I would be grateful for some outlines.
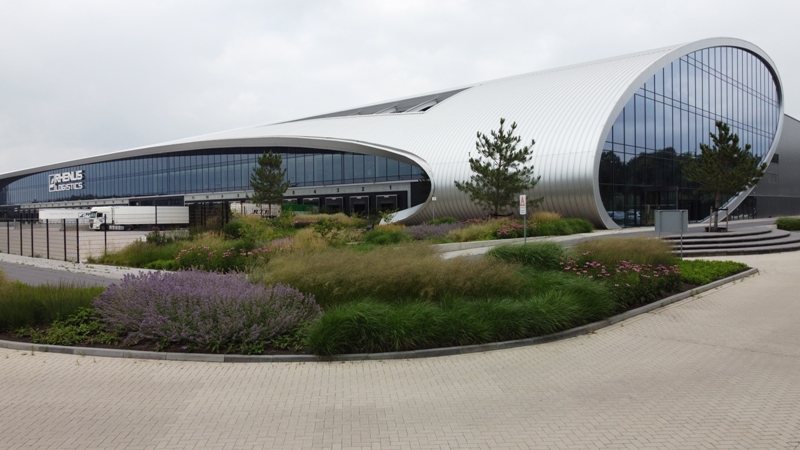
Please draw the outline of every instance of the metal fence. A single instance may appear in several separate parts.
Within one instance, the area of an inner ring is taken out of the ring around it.
[[[1,219],[0,224],[0,253],[14,254],[24,256],[76,262],[85,262],[91,258],[97,258],[107,253],[119,250],[137,240],[145,240],[149,230],[133,231],[91,231],[88,222],[84,219],[60,219],[56,220],[20,219]]]

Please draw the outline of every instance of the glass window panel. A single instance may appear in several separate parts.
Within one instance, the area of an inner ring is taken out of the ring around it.
[[[323,170],[323,155],[319,154],[313,155],[314,163],[314,182],[313,184],[317,185],[321,185],[324,183]]]
[[[646,129],[645,136],[645,143],[647,148],[652,149],[656,148],[655,140],[656,142],[655,119],[656,119],[655,112],[655,101],[651,99],[646,99],[645,102]]]
[[[387,173],[386,158],[378,156],[375,157],[376,167],[376,181],[386,181]]]
[[[333,183],[333,156],[335,155],[330,154],[322,155],[323,173],[323,179],[325,185]]]
[[[387,159],[387,177],[389,181],[393,181],[398,179],[399,173],[399,162],[395,160]]]
[[[375,161],[375,157],[372,155],[364,155],[364,176],[367,181],[374,181],[376,176],[375,168],[376,166]]]
[[[335,184],[342,184],[342,154],[333,154],[332,157],[332,182]]]
[[[297,179],[297,175],[295,169],[295,159],[293,155],[289,155],[287,158],[287,175],[291,186],[296,185]]]
[[[406,180],[411,178],[412,173],[412,169],[410,164],[401,162],[400,164],[399,162],[399,173],[400,179]]]
[[[625,144],[630,145],[634,144],[635,142],[636,123],[634,101],[635,96],[629,100],[624,109],[624,117],[625,125],[624,129],[625,137]]]
[[[655,103],[655,149],[663,149],[665,145],[664,142],[664,107],[663,103]]]
[[[352,183],[354,179],[354,171],[353,167],[354,159],[353,154],[347,153],[343,155],[343,161],[344,183]]]
[[[646,122],[645,113],[645,99],[637,94],[635,97],[635,145],[638,147],[645,148],[645,126]]]
[[[365,177],[364,166],[364,155],[357,154],[353,155],[354,171],[354,182],[358,183],[363,182]]]
[[[304,154],[305,170],[305,176],[304,185],[314,185],[314,165],[313,154]]]
[[[663,75],[663,70],[658,70],[655,75],[655,79],[654,83],[655,91],[658,94],[663,94],[664,91],[663,86],[664,82]]]

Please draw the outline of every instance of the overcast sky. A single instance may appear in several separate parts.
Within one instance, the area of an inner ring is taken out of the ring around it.
[[[776,63],[784,85],[786,113],[800,117],[800,60],[798,56],[800,0],[654,1],[446,1],[442,0],[340,1],[68,1],[0,0],[0,173],[250,125],[275,122],[497,78],[676,44],[709,37],[737,37],[759,45]]]

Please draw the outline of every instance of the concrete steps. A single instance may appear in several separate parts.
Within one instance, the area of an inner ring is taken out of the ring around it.
[[[772,253],[800,250],[800,233],[793,233],[782,230],[778,230],[773,226],[763,226],[730,232],[705,232],[684,234],[683,241],[683,257],[706,256],[715,256]],[[672,244],[674,254],[680,253],[680,235],[662,236],[662,239]]]

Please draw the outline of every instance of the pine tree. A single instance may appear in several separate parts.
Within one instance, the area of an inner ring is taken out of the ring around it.
[[[264,153],[258,158],[256,167],[253,168],[253,172],[250,177],[250,184],[254,192],[253,196],[250,199],[255,203],[261,205],[265,205],[281,204],[283,199],[283,195],[289,186],[289,182],[286,178],[286,169],[281,170],[282,158],[280,154],[270,153]]]
[[[737,134],[731,132],[730,127],[722,121],[716,121],[717,134],[709,133],[714,145],[700,144],[701,154],[694,158],[689,159],[681,164],[683,174],[688,180],[699,184],[699,191],[713,198],[715,211],[720,208],[723,196],[729,197],[755,185],[765,172],[768,163],[759,164],[759,158],[751,153],[751,145],[747,143],[743,149],[739,145],[739,138]],[[713,228],[718,227],[718,212],[714,212]]]
[[[461,182],[455,181],[456,188],[469,195],[470,199],[497,217],[502,210],[517,204],[517,195],[533,188],[541,177],[533,177],[533,166],[527,165],[532,157],[532,149],[535,141],[518,150],[521,138],[513,135],[517,126],[514,122],[508,130],[504,129],[505,118],[501,118],[499,130],[490,132],[490,137],[478,131],[477,135],[476,148],[479,157],[468,159],[472,173],[469,181]],[[528,206],[535,207],[543,198],[528,200]]]

